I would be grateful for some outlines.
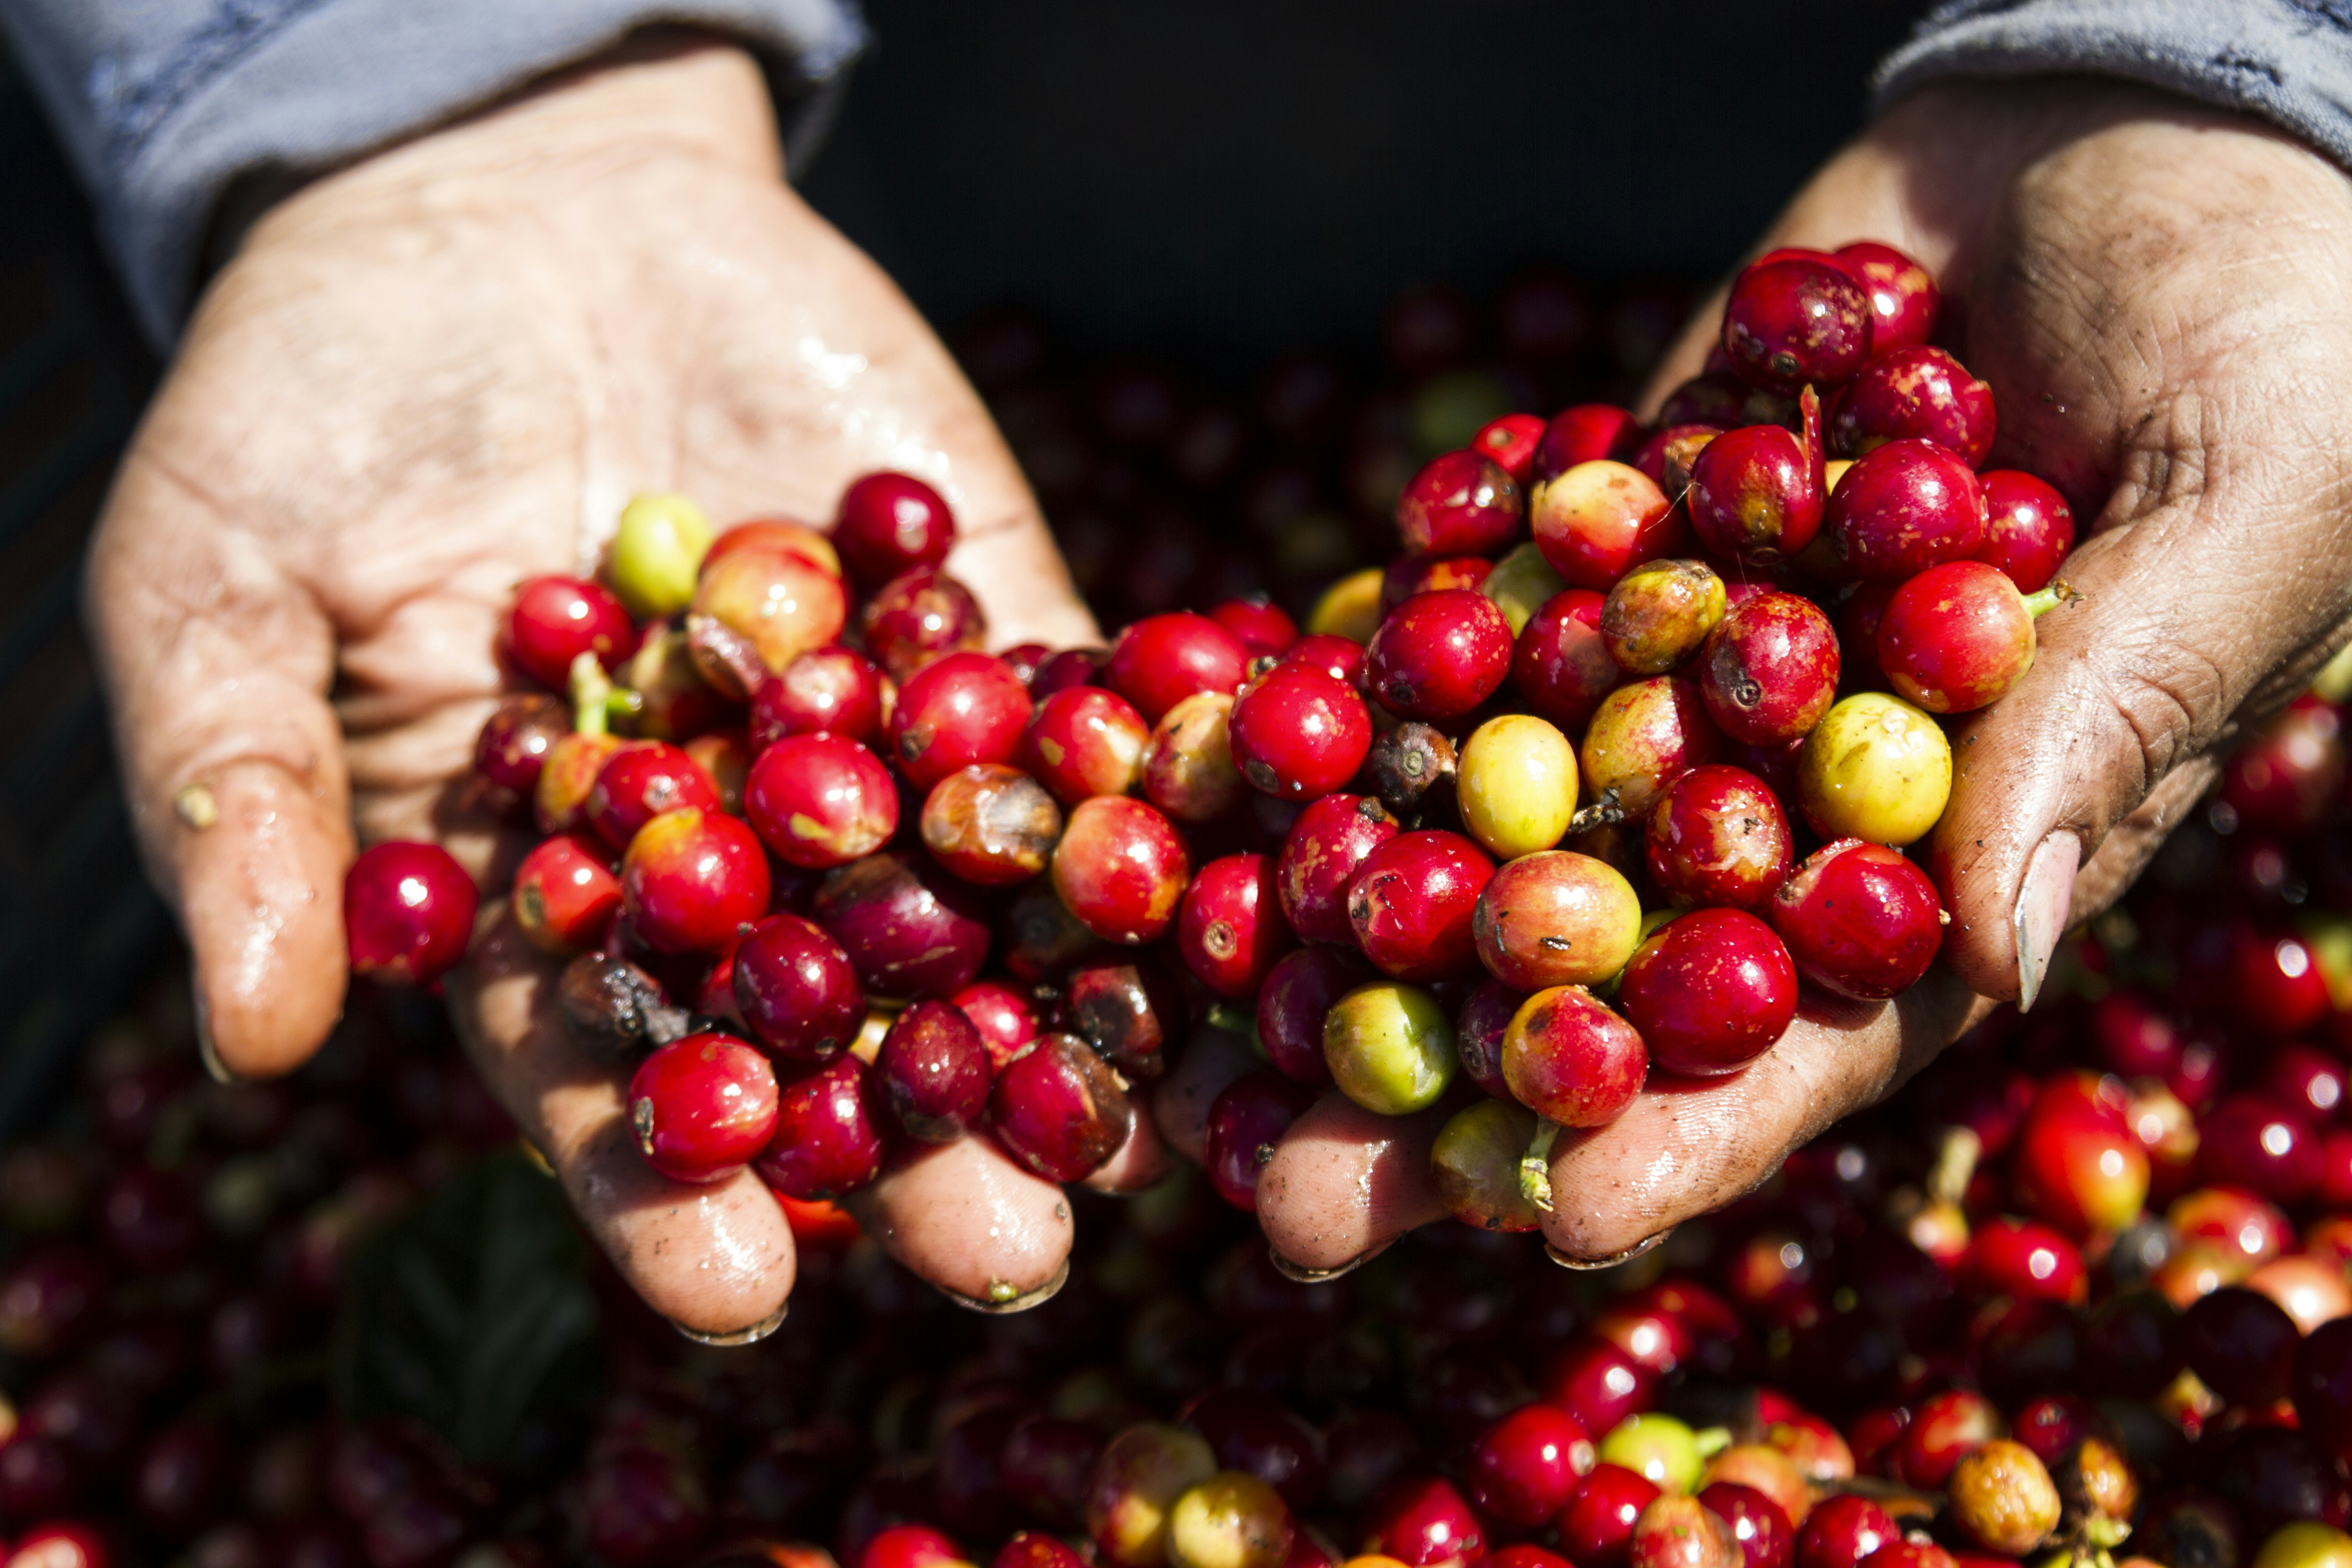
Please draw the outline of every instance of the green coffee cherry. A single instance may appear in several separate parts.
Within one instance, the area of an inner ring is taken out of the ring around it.
[[[632,614],[641,618],[670,616],[685,610],[693,599],[700,563],[715,534],[708,518],[691,500],[677,494],[646,494],[634,497],[624,509],[609,554],[608,574],[613,588]]]
[[[1337,1086],[1355,1103],[1379,1113],[1402,1116],[1433,1104],[1449,1086],[1457,1066],[1454,1025],[1430,991],[1389,980],[1363,985],[1343,995],[1325,1016],[1324,1054]]]

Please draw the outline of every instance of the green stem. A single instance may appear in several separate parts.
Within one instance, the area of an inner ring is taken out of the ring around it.
[[[1549,1174],[1549,1155],[1561,1130],[1559,1124],[1547,1119],[1540,1120],[1533,1138],[1519,1163],[1519,1182],[1522,1196],[1541,1213],[1553,1213],[1552,1189]]]
[[[2036,618],[2063,604],[2071,604],[2082,601],[2085,597],[2062,580],[2051,582],[2044,589],[2023,596],[2023,602],[2030,617]]]
[[[609,703],[613,694],[613,685],[594,653],[584,651],[575,657],[568,675],[576,732],[601,737],[609,733]]]

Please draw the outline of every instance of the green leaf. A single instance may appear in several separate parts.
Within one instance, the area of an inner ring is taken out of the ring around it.
[[[520,1154],[494,1156],[464,1169],[373,1238],[353,1257],[346,1273],[334,1344],[333,1384],[338,1405],[348,1419],[412,1416],[436,1429],[470,1462],[496,1462],[507,1458],[518,1430],[529,1416],[574,1399],[592,1368],[596,1305],[585,1278],[586,1250],[559,1187]]]

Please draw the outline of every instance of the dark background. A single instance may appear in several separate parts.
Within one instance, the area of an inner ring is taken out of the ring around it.
[[[869,0],[877,47],[863,65],[829,149],[803,182],[811,199],[882,263],[943,329],[998,303],[1030,306],[1077,356],[1152,353],[1205,379],[1242,383],[1282,350],[1364,344],[1400,288],[1441,279],[1476,298],[1528,261],[1561,261],[1591,279],[1706,278],[1727,265],[1808,172],[1861,121],[1867,71],[1925,5],[1865,0],[1696,1],[1602,6],[1525,0],[1037,0],[984,5]],[[81,550],[115,461],[159,369],[137,338],[92,236],[89,215],[22,84],[0,52],[0,1138],[46,1101],[89,1029],[123,1006],[170,943],[169,921],[139,879],[78,605]]]
[[[1529,259],[1558,260],[1599,279],[1641,271],[1709,277],[1737,256],[1819,161],[1861,123],[1869,71],[1927,7],[1918,0],[1662,0],[1602,5],[1526,0],[1041,0],[1009,5],[867,0],[877,47],[862,64],[848,107],[803,189],[942,324],[1003,300],[1033,305],[1084,347],[1203,356],[1271,353],[1369,332],[1385,299],[1404,284],[1441,278],[1476,294]]]

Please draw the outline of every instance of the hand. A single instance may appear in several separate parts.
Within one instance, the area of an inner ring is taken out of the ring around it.
[[[632,491],[688,491],[722,522],[760,511],[824,520],[848,479],[885,466],[922,472],[947,490],[965,530],[950,566],[981,597],[997,641],[1095,642],[1016,466],[940,344],[887,280],[783,185],[769,103],[753,63],[730,47],[676,42],[639,47],[315,182],[267,214],[213,285],[124,465],[92,554],[89,599],[138,827],[154,877],[182,914],[208,1051],[228,1073],[271,1077],[306,1060],[337,1021],[346,984],[340,882],[359,839],[439,837],[490,888],[502,888],[521,842],[461,805],[473,738],[503,684],[492,647],[520,579],[589,568]],[[493,906],[448,993],[468,1049],[509,1111],[556,1166],[584,1220],[651,1305],[691,1331],[723,1335],[773,1318],[793,1283],[793,1242],[778,1207],[751,1174],[697,1188],[659,1179],[635,1151],[621,1114],[626,1075],[591,1061],[554,1021],[551,962]],[[966,1297],[1032,1292],[1055,1278],[1071,1242],[1064,1196],[976,1140],[933,1152],[876,1186],[861,1206],[887,1246],[928,1278]]]
[[[1923,260],[1945,287],[1943,340],[1995,390],[2001,426],[1992,464],[2030,469],[2062,488],[2088,539],[2063,572],[2086,602],[2042,619],[2039,661],[2010,696],[1954,728],[1957,784],[1931,846],[1952,921],[1937,970],[1893,1005],[1845,1004],[1809,991],[1789,1034],[1755,1065],[1726,1081],[1648,1091],[1612,1126],[1563,1142],[1550,1166],[1557,1207],[1544,1229],[1557,1254],[1586,1262],[1615,1257],[1752,1187],[1829,1122],[1888,1093],[1998,999],[2030,1002],[2063,928],[2105,907],[2214,779],[2218,760],[2244,723],[2293,695],[2341,639],[2352,594],[2352,468],[2338,433],[2352,417],[2352,181],[2284,134],[2148,89],[2079,79],[1947,85],[1909,98],[1823,169],[1762,243],[1829,247],[1864,237],[1890,242]],[[1442,1214],[1425,1172],[1436,1112],[1398,1125],[1328,1100],[1293,1128],[1259,1184],[1260,1214],[1276,1251],[1308,1268],[1341,1267]],[[1720,313],[1717,296],[1663,366],[1647,406],[1700,366]]]

